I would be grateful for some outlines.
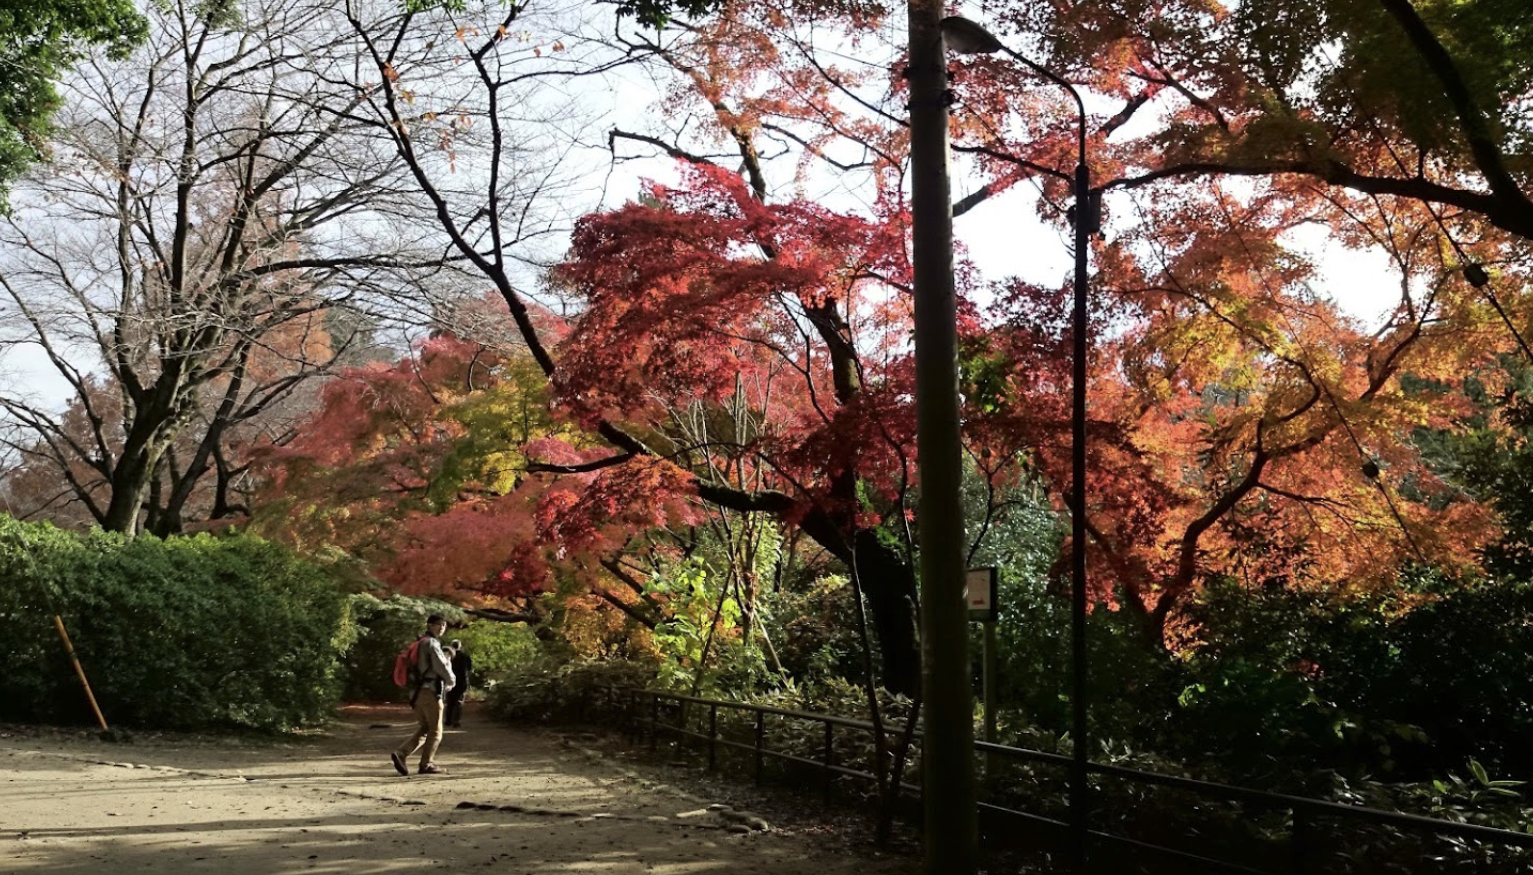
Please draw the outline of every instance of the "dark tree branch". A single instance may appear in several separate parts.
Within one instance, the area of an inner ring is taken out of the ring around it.
[[[1526,196],[1507,170],[1501,150],[1494,141],[1489,121],[1475,101],[1451,56],[1420,16],[1409,0],[1378,0],[1384,8],[1399,23],[1416,50],[1442,86],[1469,144],[1475,163],[1496,198],[1533,208]]]
[[[637,454],[633,452],[623,453],[573,465],[562,465],[551,463],[529,461],[525,470],[531,473],[576,474],[589,473],[620,465],[632,460]]]

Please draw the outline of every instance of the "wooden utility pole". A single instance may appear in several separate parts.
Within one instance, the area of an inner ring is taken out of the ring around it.
[[[973,768],[973,733],[968,658],[967,608],[963,596],[965,569],[965,531],[960,497],[961,465],[955,289],[954,285],[946,62],[940,23],[944,13],[943,0],[909,0],[909,56],[911,213],[913,242],[916,394],[920,495],[918,514],[920,557],[924,720],[923,753],[924,868],[927,875],[973,875],[977,867],[977,815]]]

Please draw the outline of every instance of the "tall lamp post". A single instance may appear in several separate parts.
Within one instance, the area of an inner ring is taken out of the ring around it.
[[[1086,519],[1086,423],[1088,331],[1087,316],[1088,248],[1090,235],[1097,229],[1096,201],[1091,192],[1086,153],[1086,117],[1082,98],[1075,87],[1048,69],[1009,48],[979,24],[955,15],[940,21],[947,48],[962,55],[1004,53],[1042,77],[1068,91],[1077,108],[1077,163],[1073,176],[1074,275],[1072,321],[1073,348],[1072,379],[1072,485],[1070,499],[1072,522],[1072,657],[1073,755],[1070,798],[1073,870],[1077,873],[1085,873],[1087,825],[1087,767],[1086,626],[1087,606]]]

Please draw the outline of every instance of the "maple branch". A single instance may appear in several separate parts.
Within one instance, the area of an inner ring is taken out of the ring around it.
[[[642,582],[633,576],[617,561],[606,557],[598,559],[600,565],[616,578],[630,588],[636,595],[655,615],[648,617],[641,617],[636,613],[637,609],[625,603],[620,606],[624,611],[651,629],[654,629],[658,622],[656,617],[663,617],[667,614],[664,608],[645,588]]]
[[[1098,130],[1103,137],[1107,136],[1131,120],[1134,114],[1150,100],[1152,95],[1150,91],[1146,89],[1128,100],[1120,111],[1105,121]]]
[[[497,608],[487,608],[465,608],[464,613],[483,619],[499,622],[512,623],[522,622],[531,625],[539,622],[543,619],[538,612],[534,611],[515,612]]]
[[[1317,505],[1328,508],[1339,517],[1344,519],[1341,514],[1339,509],[1345,507],[1343,503],[1332,498],[1324,496],[1311,496],[1293,492],[1267,483],[1261,483],[1257,485],[1261,491],[1270,493],[1293,501],[1297,503],[1309,505]]]
[[[804,306],[803,311],[810,324],[815,328],[825,346],[831,359],[833,383],[837,401],[844,406],[850,403],[862,388],[862,367],[860,358],[850,336],[850,328],[841,313],[836,298],[827,297],[823,305],[815,307]]]
[[[705,500],[735,511],[748,512],[760,511],[780,514],[789,512],[797,505],[792,497],[780,491],[774,490],[760,490],[750,491],[699,480],[696,485],[699,497]]]
[[[876,162],[864,161],[853,163],[845,163],[832,158],[822,150],[813,146],[801,136],[781,126],[763,121],[759,126],[764,130],[769,131],[791,140],[823,161],[844,172],[849,172],[870,167],[876,166]],[[862,146],[886,161],[892,163],[892,159],[880,151],[863,142]]]
[[[712,109],[720,126],[735,142],[756,199],[765,202],[768,185],[760,163],[760,157],[755,147],[751,130],[740,122],[741,116],[730,109],[717,94],[717,90],[710,87],[710,82],[696,66],[686,63],[674,53],[651,42],[645,42],[651,51],[673,68],[693,81],[699,93]]]
[[[1187,162],[1157,169],[1136,176],[1119,178],[1097,186],[1103,190],[1114,188],[1131,189],[1145,186],[1165,179],[1204,175],[1257,176],[1292,174],[1316,177],[1325,182],[1368,194],[1391,195],[1413,200],[1446,204],[1483,216],[1498,228],[1533,241],[1533,204],[1523,198],[1510,198],[1446,186],[1418,176],[1409,178],[1375,176],[1359,173],[1345,163],[1335,159],[1293,159],[1244,164],[1235,164],[1213,161]]]
[[[1160,80],[1154,80],[1149,77],[1142,77],[1147,80],[1170,87],[1185,98],[1193,106],[1204,111],[1212,117],[1220,128],[1226,131],[1230,131],[1230,123],[1221,110],[1203,98],[1194,93],[1158,59],[1148,59],[1150,63],[1161,73],[1164,78]]]
[[[1220,497],[1201,515],[1189,523],[1182,535],[1178,549],[1176,580],[1184,585],[1194,580],[1196,576],[1197,544],[1203,534],[1258,486],[1261,475],[1270,458],[1265,450],[1258,446],[1252,456],[1247,473],[1234,487]],[[1154,612],[1157,619],[1163,621],[1173,602],[1164,596],[1157,605]],[[1184,587],[1167,588],[1167,594],[1181,592]]]
[[[902,115],[895,115],[872,103],[859,94],[850,89],[836,77],[830,75],[812,52],[802,51],[804,59],[828,82],[845,97],[851,100],[876,116],[892,124],[902,127],[909,127],[909,120]]]
[[[623,453],[573,465],[561,465],[550,463],[528,461],[526,468],[526,472],[533,473],[573,474],[588,473],[619,465],[631,460],[640,453],[631,451]]]
[[[662,150],[670,157],[696,164],[711,166],[718,166],[716,162],[709,157],[687,152],[658,138],[646,135],[632,133],[614,128],[608,134],[609,149],[612,153],[615,160],[624,160],[617,158],[615,148],[616,139],[627,139],[652,145]]]
[[[951,146],[952,151],[961,153],[982,155],[1015,165],[1039,174],[1048,175],[1067,182],[1073,182],[1073,176],[1069,173],[1004,152],[988,146],[965,146],[956,144]]]
[[[589,591],[595,596],[620,610],[632,619],[651,630],[655,629],[659,622],[655,618],[647,616],[606,589],[598,587],[592,587]]]
[[[951,210],[954,218],[960,217],[998,192],[988,182],[976,190],[968,195],[953,203]]]
[[[1493,141],[1488,120],[1476,103],[1452,58],[1444,46],[1434,35],[1409,0],[1379,0],[1380,4],[1400,25],[1428,68],[1439,81],[1468,141],[1476,165],[1497,197],[1517,200],[1530,205],[1526,196],[1507,170],[1500,150]]]

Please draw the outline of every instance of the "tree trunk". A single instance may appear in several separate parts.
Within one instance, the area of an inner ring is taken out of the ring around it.
[[[130,456],[125,455],[113,471],[110,482],[111,496],[109,505],[99,521],[102,528],[107,531],[124,533],[130,536],[138,534],[140,516],[149,488],[154,466],[148,450],[144,449]]]
[[[879,651],[882,685],[892,692],[915,698],[921,689],[921,671],[918,629],[918,599],[914,569],[897,550],[880,540],[872,529],[853,529],[849,537],[830,513],[814,509],[800,521],[800,530],[846,564],[857,576],[871,613]]]
[[[919,695],[921,684],[920,650],[917,625],[918,601],[914,569],[892,548],[879,540],[875,532],[860,529],[854,536],[856,571],[870,608],[880,653],[884,686],[892,692],[912,697]]]

